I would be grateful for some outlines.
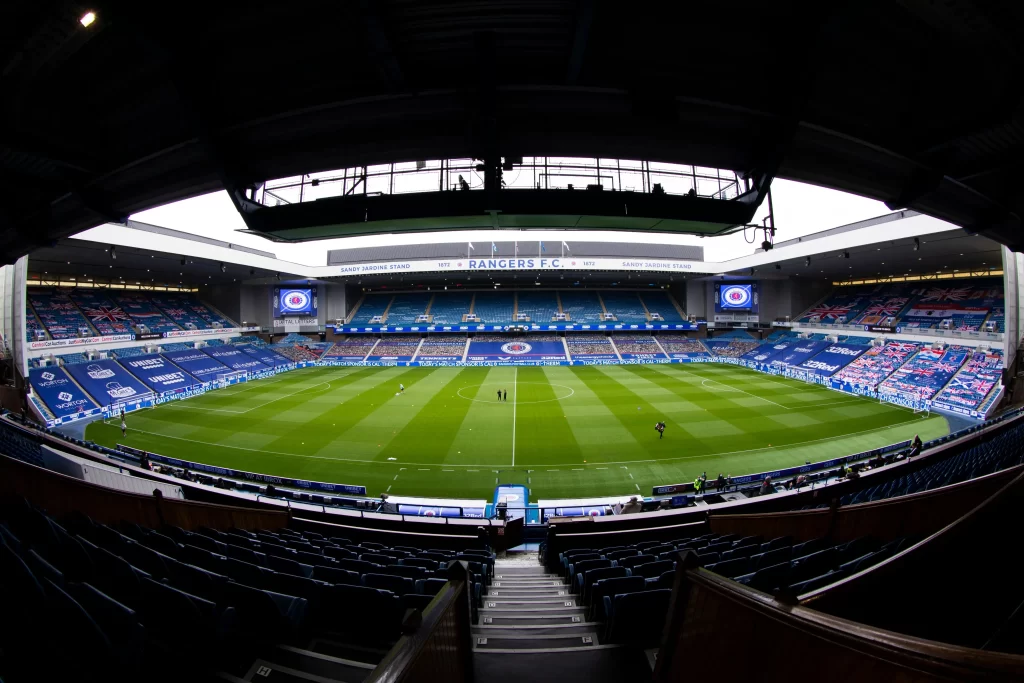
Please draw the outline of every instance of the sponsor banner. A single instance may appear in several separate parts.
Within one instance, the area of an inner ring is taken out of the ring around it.
[[[803,340],[793,345],[787,350],[773,358],[771,362],[777,364],[784,365],[797,366],[814,356],[830,344],[824,341]]]
[[[398,504],[398,510],[399,514],[414,516],[435,517],[453,517],[484,518],[484,508],[468,508],[420,505]]]
[[[659,352],[654,352],[652,353],[621,353],[622,359],[651,360],[666,359],[665,355]]]
[[[269,367],[274,367],[292,365],[294,362],[278,354],[270,349],[264,348],[254,347],[250,345],[237,345],[236,348]]]
[[[843,344],[831,344],[816,355],[800,364],[799,369],[812,374],[827,376],[831,376],[857,358],[871,347],[863,345]]]
[[[460,361],[462,359],[461,355],[455,356],[434,356],[436,355],[424,356],[419,356],[419,361],[421,362]],[[350,357],[341,357],[344,358],[352,358]]]
[[[217,374],[229,372],[229,368],[202,351],[197,349],[164,353],[163,356],[195,377],[203,381],[213,381]]]
[[[608,323],[555,323],[479,324],[469,323],[446,325],[429,325],[425,324],[396,326],[364,325],[335,325],[334,329],[336,334],[363,334],[425,332],[437,333],[498,332],[506,332],[517,330],[540,332],[553,331],[615,331],[619,330],[630,331],[646,330],[657,331],[698,331],[698,323],[637,323]],[[316,324],[315,321],[308,324]]]
[[[68,372],[90,395],[101,406],[151,398],[152,391],[124,369],[116,360],[105,359],[65,366]]]
[[[130,357],[122,359],[121,363],[130,372],[157,393],[173,392],[195,386],[201,383],[188,373],[179,368],[159,354],[149,354],[147,355]]]
[[[892,333],[902,333],[902,326],[895,326],[873,325],[865,324],[863,327],[865,332]]]
[[[147,340],[160,339],[164,336],[160,333],[144,333],[135,335],[136,340]]]
[[[572,347],[570,345],[570,354],[573,360],[617,360],[617,356],[614,354],[598,354],[576,353],[572,351]]]
[[[663,272],[685,272],[716,273],[715,264],[696,261],[574,257],[570,255],[565,257],[509,258],[458,258],[442,260],[419,260],[348,264],[336,267],[335,275],[346,276],[376,273],[448,272],[453,271],[481,271],[596,270]]]
[[[376,355],[372,355],[366,358],[369,361],[385,361],[404,362],[411,361],[413,357],[412,355],[384,355],[380,356]]]
[[[123,445],[117,444],[116,449],[140,458],[144,453],[152,462],[174,466],[223,477],[227,477],[262,484],[269,484],[335,495],[340,494],[360,496],[366,496],[366,486],[327,483],[314,481],[299,480],[255,473],[214,466],[173,458]]]
[[[135,335],[131,334],[122,334],[120,335],[111,335],[81,338],[74,338],[54,340],[43,340],[28,342],[28,348],[33,350],[38,349],[44,349],[64,347],[69,347],[131,341],[135,340]]]
[[[466,360],[470,362],[491,361],[511,362],[516,361],[566,361],[565,349],[561,341],[530,342],[517,340],[513,340],[506,342],[481,342],[471,341]]]
[[[211,328],[209,329],[185,330],[168,331],[162,334],[163,337],[168,338],[203,336],[226,334],[233,334],[239,332],[239,328]]]
[[[273,324],[274,328],[281,328],[293,326],[317,326],[319,325],[317,317],[308,318],[301,318],[291,317],[289,318],[280,318],[274,319]]]
[[[32,368],[29,376],[32,387],[35,392],[50,411],[57,418],[63,418],[80,414],[84,415],[87,411],[91,414],[97,407],[83,391],[72,381],[63,368],[56,367]]]
[[[202,350],[210,356],[235,371],[260,371],[267,370],[268,367],[248,354],[244,353],[235,346],[227,345],[220,346],[206,346]]]
[[[260,326],[244,326],[237,328],[240,332],[260,332],[261,330]]]

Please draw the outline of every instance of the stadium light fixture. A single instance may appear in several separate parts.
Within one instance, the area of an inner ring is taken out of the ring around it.
[[[96,18],[96,14],[92,11],[88,11],[80,17],[79,22],[82,26],[88,28],[95,22]]]

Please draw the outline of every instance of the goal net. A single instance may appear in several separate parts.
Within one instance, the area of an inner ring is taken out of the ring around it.
[[[236,383],[240,381],[246,377],[248,373],[245,371],[232,371],[230,372],[218,373],[216,376],[216,380],[219,385],[228,385]]]

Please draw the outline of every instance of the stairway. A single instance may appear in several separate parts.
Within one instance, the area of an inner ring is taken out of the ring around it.
[[[587,610],[560,575],[548,573],[533,553],[517,558],[496,560],[493,581],[479,611],[479,623],[472,628],[476,680],[530,682],[584,680],[591,681],[622,681],[625,675],[632,681],[649,680],[651,672],[644,654],[617,645],[600,643],[600,623],[587,620]]]

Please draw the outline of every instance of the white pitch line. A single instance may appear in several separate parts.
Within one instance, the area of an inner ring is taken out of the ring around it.
[[[512,461],[511,466],[515,467],[515,447],[516,425],[516,411],[517,405],[516,401],[517,397],[517,368],[514,368],[514,387],[513,410],[513,422],[512,445]]]
[[[701,385],[706,386],[705,382],[711,382],[719,384],[731,391],[739,392],[756,399],[770,403],[784,409],[790,409],[790,408],[765,398],[747,392],[720,381],[708,378],[702,378]]]
[[[389,485],[386,490],[386,492],[390,492],[392,486],[390,485]]]
[[[367,464],[375,463],[369,459],[365,460],[301,454],[238,446],[228,444],[204,441],[132,428],[132,432],[216,447],[258,453],[289,456],[301,458]],[[734,451],[706,453],[697,455],[658,459],[648,459],[624,461],[607,461],[606,465],[619,465],[624,469],[629,469],[620,463],[626,462],[633,464],[674,462],[689,459],[742,454],[770,450],[766,448],[755,448]],[[770,449],[777,452],[779,448],[791,448],[874,432],[881,432],[927,418],[926,414],[915,414],[912,418],[886,427],[867,430],[805,441],[786,444]],[[482,467],[478,463],[469,465],[451,465],[455,467]],[[568,467],[576,463],[558,463],[557,466]],[[467,472],[479,472],[479,469],[468,469]],[[118,425],[109,424],[109,426],[119,429]],[[414,465],[431,463],[409,463]],[[548,472],[561,470],[549,469]]]

